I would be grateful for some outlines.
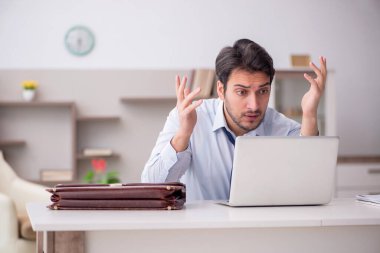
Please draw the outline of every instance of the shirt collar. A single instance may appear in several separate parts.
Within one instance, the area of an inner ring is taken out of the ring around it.
[[[229,129],[226,122],[224,115],[223,106],[224,108],[224,103],[223,101],[219,99],[219,103],[216,111],[216,115],[215,116],[212,130],[215,131],[224,127],[227,129]]]
[[[214,120],[212,131],[214,131],[214,132],[224,127],[229,131],[232,133],[227,124],[224,115],[224,103],[223,101],[219,99],[220,103],[219,102],[218,106]],[[244,135],[246,136],[265,136],[264,125],[265,120],[266,122],[266,113],[263,120],[261,123],[256,129],[249,132]]]

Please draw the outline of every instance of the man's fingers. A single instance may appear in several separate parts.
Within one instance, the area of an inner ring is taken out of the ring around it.
[[[312,62],[309,63],[310,66],[317,75],[317,76],[321,76],[322,78],[322,73],[320,69]]]
[[[199,88],[201,87],[197,87],[196,89],[185,95],[185,96],[182,102],[185,107],[192,103],[192,102],[199,93],[201,89]]]
[[[317,82],[309,75],[305,73],[304,76],[309,82],[313,88],[314,85],[314,87],[318,87]]]
[[[181,87],[182,85],[185,89],[186,86],[187,78],[187,76],[184,76],[181,81]]]
[[[175,80],[176,84],[177,106],[179,110],[183,111],[184,110],[188,107],[199,93],[200,91],[200,87],[196,88],[194,91],[190,91],[190,90],[186,85],[187,81],[187,77],[185,76],[181,79],[179,75],[176,75],[176,76]]]
[[[176,75],[175,79],[176,87],[176,94],[178,97],[178,92],[180,84],[180,79],[179,75]]]
[[[327,74],[327,67],[326,58],[322,56],[320,56],[320,60],[321,70],[322,73],[324,78],[326,78]]]
[[[184,90],[186,85],[187,79],[187,78],[185,75],[182,79],[182,80],[179,81],[180,83],[178,87],[177,94],[177,98],[179,101],[179,102],[183,101],[184,97]]]
[[[200,88],[198,86],[198,88],[193,91],[192,91],[186,95],[182,101],[181,100],[180,106],[180,110],[183,111],[190,105],[191,105],[191,104],[195,98],[199,93],[200,92]]]
[[[190,88],[188,87],[186,87],[184,91],[184,95],[185,99],[189,94],[190,92]]]
[[[306,73],[304,73],[304,77],[311,83],[315,83],[315,81],[311,76]]]
[[[183,113],[188,114],[195,110],[196,108],[202,104],[203,100],[201,99],[196,101],[195,101],[184,110]]]

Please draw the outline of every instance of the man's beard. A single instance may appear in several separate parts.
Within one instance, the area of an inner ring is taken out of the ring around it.
[[[245,133],[249,132],[256,129],[261,123],[263,121],[264,117],[261,118],[259,122],[255,126],[251,127],[247,127],[243,125],[239,122],[239,118],[235,117],[232,113],[229,108],[230,108],[228,103],[229,102],[225,101],[225,105],[226,111],[234,123],[240,128],[245,131]],[[251,111],[253,110],[249,110],[241,114],[241,118],[245,116],[245,114],[249,113],[252,114],[258,114],[258,117],[262,116],[264,114],[260,111],[262,110]]]

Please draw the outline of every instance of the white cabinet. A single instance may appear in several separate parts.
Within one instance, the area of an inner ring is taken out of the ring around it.
[[[336,197],[353,197],[359,194],[380,194],[380,161],[375,162],[363,163],[358,162],[348,163],[338,163],[337,167],[336,188]]]
[[[302,68],[293,68],[289,69],[277,69],[275,77],[272,86],[271,98],[269,104],[269,106],[274,108],[288,117],[293,119],[301,123],[302,116],[301,101],[305,93],[309,90],[310,84],[304,77],[304,73],[315,76],[314,72],[310,69]],[[318,124],[321,135],[331,136],[336,135],[336,127],[335,88],[333,82],[333,71],[329,70],[325,91],[321,99],[318,109]]]

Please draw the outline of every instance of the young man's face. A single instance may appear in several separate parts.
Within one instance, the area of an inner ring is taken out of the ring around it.
[[[270,77],[263,72],[255,72],[253,73],[238,69],[232,71],[226,85],[226,89],[225,91],[223,85],[219,80],[217,84],[218,97],[224,101],[224,115],[230,129],[234,132],[237,137],[257,128],[263,119],[268,105],[271,87],[270,84]]]

